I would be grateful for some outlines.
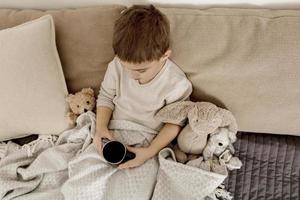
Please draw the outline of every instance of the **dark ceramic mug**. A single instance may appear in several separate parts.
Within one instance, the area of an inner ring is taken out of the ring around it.
[[[118,165],[127,161],[135,158],[135,153],[128,151],[128,150],[124,144],[118,141],[112,141],[105,139],[102,140],[103,144],[102,151],[104,159],[109,163],[113,165]]]

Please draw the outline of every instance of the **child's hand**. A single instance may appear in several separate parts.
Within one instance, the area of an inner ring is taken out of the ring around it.
[[[98,129],[100,128],[96,129],[96,133],[93,141],[99,154],[102,155],[102,138],[106,138],[110,140],[114,140],[112,133],[106,128],[107,129]]]
[[[119,165],[118,168],[120,169],[124,169],[137,167],[141,165],[146,161],[152,157],[152,153],[151,152],[148,148],[144,148],[132,147],[128,146],[127,149],[132,152],[136,154],[136,156],[135,158],[124,163]]]

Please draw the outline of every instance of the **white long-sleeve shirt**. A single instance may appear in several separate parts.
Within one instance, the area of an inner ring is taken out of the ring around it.
[[[105,106],[110,108],[113,110],[112,119],[123,119],[135,122],[158,131],[162,128],[163,123],[154,119],[154,114],[164,106],[174,102],[187,100],[192,92],[192,85],[182,70],[174,63],[168,59],[157,75],[149,82],[145,84],[141,84],[136,80],[132,79],[123,67],[116,57],[109,63],[109,64],[103,80],[101,86],[97,101],[97,106]],[[177,125],[183,125],[183,122]]]

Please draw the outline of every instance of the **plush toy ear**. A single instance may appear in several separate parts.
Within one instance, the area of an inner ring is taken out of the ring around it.
[[[94,90],[90,88],[84,88],[80,91],[83,93],[84,93],[94,96]]]
[[[183,120],[187,118],[188,112],[192,109],[195,104],[194,102],[188,101],[182,101],[180,102],[176,102],[168,105],[164,107],[156,113],[154,117],[155,117],[156,120],[166,123],[173,123],[178,124],[182,122]]]
[[[234,154],[235,152],[234,146],[231,144],[229,144],[227,148],[228,148],[231,154]]]
[[[219,127],[222,122],[222,117],[219,113],[219,108],[215,105],[209,102],[198,102],[194,103],[196,104],[192,111],[188,113],[189,122],[193,131],[200,134],[209,134],[215,131]]]
[[[210,142],[208,142],[208,143],[204,149],[202,153],[203,153],[203,156],[204,160],[208,160],[213,158],[213,155],[216,148],[216,146],[215,146]]]
[[[74,97],[76,95],[70,94],[66,97],[66,102],[70,103]]]
[[[221,127],[229,126],[228,127],[228,129],[235,134],[237,133],[238,129],[237,123],[235,118],[231,112],[225,109],[220,108],[219,112],[222,116],[222,122]]]
[[[228,136],[230,140],[231,143],[233,143],[237,140],[236,133],[229,130],[228,132]]]

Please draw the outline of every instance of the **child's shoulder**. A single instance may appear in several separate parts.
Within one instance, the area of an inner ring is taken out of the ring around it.
[[[190,82],[187,77],[183,70],[174,62],[172,60],[168,59],[169,65],[169,75],[171,79],[169,79],[175,82]]]
[[[121,67],[121,66],[117,58],[115,57],[109,62],[108,67],[117,69]]]
[[[113,73],[115,74],[119,74],[121,70],[121,65],[116,57],[114,57],[108,64],[107,68],[107,72]]]
[[[182,100],[184,100],[188,99],[188,98],[192,92],[192,84],[190,80],[187,77],[183,70],[176,64],[172,61],[170,60],[169,68],[170,70],[167,84],[168,86],[166,100],[167,104],[170,103]]]

